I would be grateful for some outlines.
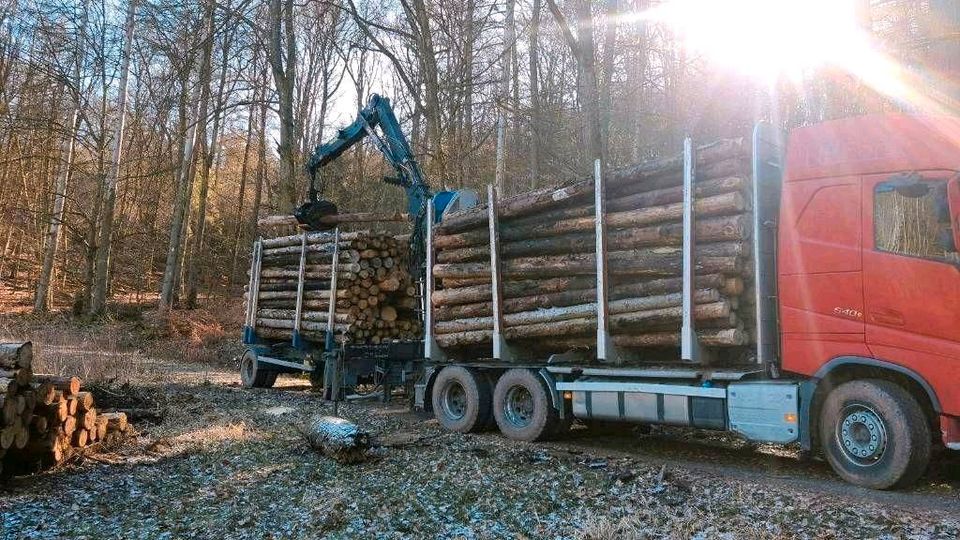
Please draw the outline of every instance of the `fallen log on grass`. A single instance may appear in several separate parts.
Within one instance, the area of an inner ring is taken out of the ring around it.
[[[318,416],[313,418],[304,426],[298,429],[311,448],[318,451],[340,463],[349,464],[359,463],[365,459],[371,446],[371,438],[368,433],[346,419],[329,416]]]

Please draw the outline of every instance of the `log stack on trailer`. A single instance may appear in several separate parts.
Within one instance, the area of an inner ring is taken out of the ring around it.
[[[673,359],[681,338],[680,325],[683,312],[684,166],[682,155],[621,168],[602,175],[601,199],[596,197],[594,177],[560,188],[547,188],[498,200],[492,188],[487,205],[447,215],[432,232],[432,337],[440,348],[468,356],[489,348],[494,339],[494,309],[500,309],[502,339],[511,346],[537,354],[597,347],[598,252],[604,255],[607,326],[614,346],[656,360],[658,351]],[[692,311],[700,344],[733,361],[754,341],[752,272],[751,153],[750,142],[733,138],[696,149],[695,174],[691,176],[693,229],[694,306]],[[494,287],[492,268],[497,267],[499,285]],[[606,245],[598,251],[597,237]],[[491,259],[491,245],[498,252]]]
[[[124,413],[98,412],[92,393],[82,391],[80,378],[32,374],[32,343],[20,343],[0,343],[0,470],[30,470],[57,465],[71,457],[77,450],[99,444],[115,444],[133,432]]]
[[[323,342],[331,314],[334,320],[333,329],[339,341],[357,344],[377,344],[394,340],[414,340],[420,337],[423,328],[418,316],[417,290],[411,277],[406,244],[391,235],[356,232],[306,232],[294,235],[261,239],[255,247],[246,300],[248,323],[260,338],[271,340],[292,340],[295,328],[301,338]],[[250,290],[257,290],[256,298],[251,300]]]

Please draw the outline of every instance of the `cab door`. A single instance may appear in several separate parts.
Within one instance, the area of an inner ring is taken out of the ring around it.
[[[919,373],[931,383],[945,376],[955,381],[960,374],[960,257],[955,246],[947,194],[947,184],[952,173],[944,171],[877,175],[865,177],[863,183],[863,237],[864,315],[867,346],[874,357],[905,366]]]

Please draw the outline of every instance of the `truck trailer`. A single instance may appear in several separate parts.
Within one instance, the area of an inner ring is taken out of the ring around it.
[[[500,222],[511,199],[500,200],[494,187],[488,189],[486,205],[439,214],[433,204],[423,205],[423,337],[415,367],[415,406],[432,411],[443,428],[464,433],[497,427],[507,438],[530,441],[558,436],[573,421],[671,425],[729,431],[755,442],[798,445],[805,451],[820,451],[842,479],[877,490],[904,486],[916,480],[929,465],[933,444],[960,451],[960,181],[960,118],[875,115],[826,122],[794,130],[788,135],[763,122],[754,127],[750,143],[749,281],[751,303],[739,306],[750,338],[722,352],[702,338],[708,330],[695,315],[698,272],[697,214],[698,148],[688,137],[682,152],[682,231],[679,248],[680,316],[677,343],[653,349],[627,350],[612,333],[611,256],[606,247],[612,238],[605,207],[605,177],[614,177],[598,164],[589,184],[593,199],[592,313],[578,320],[594,325],[589,342],[565,351],[563,331],[541,338],[553,352],[512,337],[504,307],[504,281]],[[487,276],[472,279],[490,290],[489,340],[467,347],[451,347],[436,331],[434,296],[443,293],[443,280],[437,278],[437,234],[447,224],[476,218],[485,212]],[[575,192],[568,186],[535,194],[547,209]],[[338,361],[335,348],[326,351],[325,366]],[[260,369],[272,369],[268,359]]]

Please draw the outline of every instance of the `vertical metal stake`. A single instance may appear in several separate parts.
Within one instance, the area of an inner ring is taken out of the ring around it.
[[[336,313],[337,293],[337,285],[339,254],[340,228],[337,227],[334,234],[334,246],[331,265],[331,271],[330,286],[328,306],[328,316],[325,349],[328,352],[332,350],[334,346],[334,332],[335,328],[334,323]]]
[[[260,236],[257,241],[257,245],[255,250],[256,254],[256,258],[254,266],[254,270],[253,283],[251,293],[251,328],[255,328],[258,308],[260,277],[262,264],[263,240]]]
[[[259,293],[257,281],[258,277],[261,246],[260,240],[254,242],[252,252],[247,291],[248,293],[246,307],[244,330],[244,344],[251,344],[255,343],[255,304]]]
[[[305,230],[302,234],[301,250],[298,274],[297,293],[295,309],[294,326],[292,336],[292,340],[294,348],[299,348],[302,344],[300,333],[302,316],[302,309],[304,286],[307,246],[307,233]]]
[[[694,317],[695,268],[694,253],[695,248],[694,219],[695,210],[694,195],[694,188],[696,157],[692,139],[687,137],[684,141],[683,210],[682,269],[682,314],[681,337],[681,360],[693,363],[701,362],[702,354],[696,332]]]
[[[259,242],[254,242],[251,254],[251,261],[250,265],[247,290],[248,295],[245,312],[245,326],[252,326],[251,317],[251,310],[253,303],[253,299],[256,294],[254,287],[254,277],[256,270]]]
[[[605,193],[601,160],[597,159],[594,164],[595,216],[595,243],[596,277],[597,347],[597,359],[602,362],[621,363],[623,359],[612,342],[609,329],[607,251],[605,230],[606,224]]]
[[[514,356],[509,346],[503,338],[503,319],[502,306],[503,302],[502,279],[499,262],[499,244],[497,206],[497,195],[496,188],[492,185],[488,185],[488,214],[490,249],[490,262],[492,297],[493,325],[493,359],[509,362],[513,360]]]
[[[434,248],[433,244],[435,213],[433,201],[429,200],[427,205],[426,242],[426,257],[424,306],[425,352],[424,357],[433,362],[442,362],[446,360],[446,356],[437,344],[433,331],[433,318],[432,295],[435,285],[433,270]]]

